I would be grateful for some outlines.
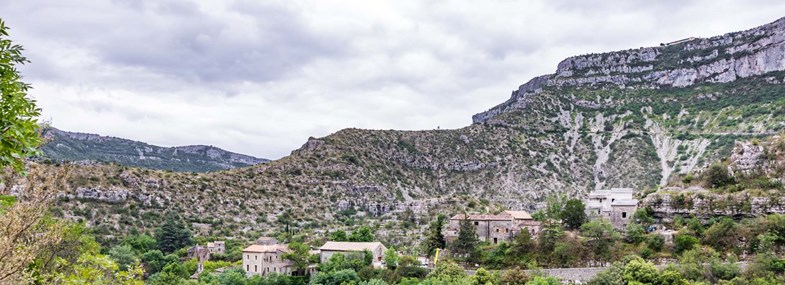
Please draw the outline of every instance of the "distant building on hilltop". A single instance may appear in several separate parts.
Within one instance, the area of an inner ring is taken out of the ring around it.
[[[603,218],[609,220],[615,229],[623,231],[632,220],[632,216],[637,209],[638,200],[633,198],[634,190],[630,188],[613,188],[609,190],[597,190],[589,193],[585,203],[586,215],[591,219]]]
[[[460,222],[466,218],[472,222],[475,227],[475,231],[481,241],[487,241],[496,244],[501,241],[510,242],[523,230],[527,231],[533,236],[537,235],[541,228],[541,223],[534,220],[528,212],[522,211],[505,211],[499,214],[471,214],[467,215],[461,214],[456,215],[450,218],[449,224],[445,234],[446,239],[450,241],[456,239],[459,233],[460,226]]]

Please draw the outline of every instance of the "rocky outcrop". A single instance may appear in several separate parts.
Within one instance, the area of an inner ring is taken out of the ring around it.
[[[675,216],[709,218],[718,216],[741,217],[753,217],[770,214],[785,214],[785,203],[782,199],[782,195],[774,191],[766,195],[754,195],[745,191],[729,194],[718,193],[698,187],[686,188],[670,187],[649,195],[641,201],[641,206],[650,208],[655,218],[665,221],[671,221]]]
[[[473,116],[473,123],[482,123],[510,109],[526,107],[526,97],[538,94],[542,88],[550,87],[557,88],[565,87],[614,85],[620,87],[636,86],[645,88],[684,87],[703,82],[724,83],[747,77],[759,75],[770,72],[785,70],[785,17],[772,23],[748,30],[705,39],[694,39],[676,44],[657,47],[650,47],[598,54],[583,55],[568,58],[559,63],[555,73],[538,77],[521,86],[514,92],[509,100],[489,110]]]

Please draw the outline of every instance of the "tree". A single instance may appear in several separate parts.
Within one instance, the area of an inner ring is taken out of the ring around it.
[[[507,262],[508,264],[517,263],[524,261],[528,261],[531,257],[532,253],[536,251],[536,245],[533,240],[529,231],[524,229],[515,237],[511,245],[506,254],[507,260],[513,262]]]
[[[130,246],[137,255],[140,255],[148,251],[155,249],[157,245],[157,241],[151,236],[146,234],[142,234],[140,235],[131,235],[124,238],[121,244]]]
[[[693,249],[698,243],[699,245],[699,241],[696,237],[686,234],[677,234],[674,239],[674,249],[675,253],[679,254],[686,251]]]
[[[505,270],[502,274],[499,281],[501,285],[524,285],[529,279],[529,277],[524,270],[519,267],[512,268],[514,269]]]
[[[310,258],[310,247],[302,243],[297,242],[289,243],[288,247],[290,251],[282,255],[282,258],[289,260],[293,262],[293,267],[298,275],[303,275],[309,264]]]
[[[391,247],[384,252],[384,261],[386,265],[387,268],[391,270],[395,270],[398,265],[398,262],[400,258],[398,254],[395,250],[395,249]]]
[[[366,226],[364,226],[359,228],[359,229],[352,232],[349,237],[348,240],[352,242],[371,242],[375,239],[373,234],[370,228]]]
[[[498,282],[494,276],[493,274],[492,274],[487,270],[481,267],[476,271],[475,275],[471,276],[471,284],[474,285],[484,285],[488,284],[490,285],[497,284]]]
[[[725,251],[733,249],[736,249],[742,238],[739,233],[739,226],[731,219],[726,217],[709,227],[704,233],[703,242],[708,245],[719,251]]]
[[[158,248],[165,253],[171,253],[179,249],[191,244],[191,233],[184,224],[174,212],[169,212],[166,216],[164,223],[156,232],[156,239],[158,243]]]
[[[628,264],[624,267],[623,274],[624,280],[628,282],[640,282],[635,284],[659,284],[659,272],[655,266],[651,263],[647,262],[640,258],[636,258],[626,263]]]
[[[442,231],[443,230],[446,218],[444,215],[440,214],[437,218],[437,220],[431,223],[429,226],[424,244],[425,253],[429,256],[434,256],[436,249],[442,249],[446,247],[446,241]]]
[[[464,219],[460,221],[459,226],[459,231],[457,239],[452,243],[451,247],[454,254],[458,256],[466,258],[471,260],[476,252],[477,244],[479,243],[479,239],[476,232],[472,221],[468,219],[468,215],[464,215]]]
[[[137,259],[133,250],[131,246],[125,245],[118,245],[109,250],[108,255],[117,262],[121,270],[126,270],[137,262]]]
[[[351,269],[344,269],[336,271],[328,272],[320,272],[312,277],[309,284],[316,285],[333,285],[352,284],[356,284],[362,281],[355,271]]]
[[[551,194],[546,197],[546,206],[544,214],[546,218],[552,220],[557,221],[562,219],[561,215],[563,206],[564,206],[564,200],[567,198],[562,194]]]
[[[42,142],[39,132],[40,128],[37,119],[41,111],[36,105],[36,101],[26,96],[30,85],[21,81],[21,76],[15,67],[29,62],[22,54],[23,48],[19,45],[15,45],[9,38],[8,29],[0,18],[0,94],[1,98],[0,103],[0,142],[0,166],[13,168],[17,172],[24,172],[24,163],[25,159],[39,153],[37,148]]]
[[[187,277],[184,269],[179,262],[175,262],[166,265],[161,271],[153,275],[148,279],[147,284],[154,285],[182,285],[187,284]],[[245,277],[246,276],[242,275],[244,281]]]
[[[619,239],[619,234],[615,231],[610,223],[603,219],[599,219],[588,222],[581,227],[582,236],[583,235],[588,238],[587,244],[592,251],[596,260],[603,262],[607,262],[611,257],[610,247]]]
[[[62,227],[56,223],[43,221],[55,191],[48,189],[66,189],[63,182],[69,168],[64,168],[62,172],[48,175],[37,175],[29,177],[27,181],[40,181],[26,185],[25,192],[12,200],[6,195],[0,209],[0,246],[0,283],[20,283],[23,273],[32,260],[38,256],[39,252],[59,242]],[[35,101],[27,96],[29,85],[21,81],[21,76],[15,67],[29,62],[22,54],[23,48],[10,40],[5,22],[0,19],[0,167],[9,167],[16,173],[25,174],[24,163],[27,158],[40,152],[36,149],[42,142],[37,118],[41,113]]]
[[[627,225],[626,230],[625,240],[630,243],[635,244],[637,244],[641,242],[645,239],[645,231],[641,225],[635,223],[631,223]]]
[[[332,233],[330,237],[330,240],[333,241],[347,241],[348,239],[346,232],[342,231],[343,230],[339,230],[337,231]]]
[[[526,283],[526,285],[560,285],[561,283],[559,280],[551,276],[545,277],[539,276],[535,276],[532,280]]]
[[[585,223],[587,219],[585,211],[585,207],[582,201],[578,199],[570,199],[565,203],[564,207],[561,212],[560,215],[564,224],[567,229],[574,230],[579,229],[581,225]]]
[[[729,173],[727,168],[721,164],[716,163],[711,165],[704,175],[704,180],[707,187],[714,188],[718,188],[735,183],[735,179]]]

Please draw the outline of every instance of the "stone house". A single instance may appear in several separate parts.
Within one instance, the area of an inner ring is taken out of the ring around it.
[[[374,267],[382,267],[384,253],[387,249],[381,242],[345,242],[327,241],[320,249],[320,258],[321,262],[327,262],[333,254],[342,254],[347,255],[355,253],[363,253],[366,249],[372,254],[373,258],[372,263]]]
[[[208,242],[207,245],[207,249],[211,252],[209,253],[225,254],[225,242],[223,241],[216,241],[214,242]]]
[[[290,275],[293,271],[292,267],[293,263],[281,257],[284,253],[289,252],[288,244],[260,245],[254,244],[244,249],[242,259],[242,267],[245,271],[247,276],[258,275],[264,276],[270,273],[274,273],[286,275]]]
[[[451,217],[444,237],[449,241],[456,239],[458,235],[460,227],[460,222],[466,218],[472,222],[475,227],[476,232],[480,240],[496,244],[503,241],[510,242],[523,230],[528,231],[532,236],[536,236],[540,231],[541,227],[541,223],[532,219],[531,215],[524,211],[505,211],[499,214],[470,214],[468,215],[460,214]]]
[[[603,218],[606,219],[613,225],[615,229],[623,231],[632,220],[632,216],[637,209],[638,200],[633,198],[634,190],[630,188],[615,188],[608,190],[597,190],[590,193],[585,201],[587,217],[591,219]]]

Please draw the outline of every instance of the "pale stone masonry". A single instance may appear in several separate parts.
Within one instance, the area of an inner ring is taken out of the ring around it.
[[[450,218],[449,224],[445,233],[445,237],[449,241],[456,239],[459,233],[460,226],[460,222],[466,218],[471,221],[475,228],[476,233],[480,240],[496,244],[500,242],[511,242],[521,231],[526,230],[533,236],[537,235],[541,228],[541,223],[532,219],[531,215],[524,211],[505,211],[498,214],[471,214],[467,215],[459,214]]]
[[[609,190],[597,190],[590,193],[585,201],[586,213],[590,219],[605,218],[613,225],[615,229],[623,231],[632,220],[632,216],[637,209],[638,200],[633,198],[634,190],[630,188],[613,188]]]
[[[211,252],[209,253],[225,254],[225,243],[222,241],[216,241],[214,242],[208,242],[207,245],[207,249]]]
[[[381,242],[345,242],[327,241],[320,249],[320,258],[321,262],[327,262],[333,254],[342,254],[347,255],[355,253],[362,253],[367,250],[373,255],[373,267],[381,267],[384,253],[387,249]]]
[[[268,274],[273,273],[288,275],[292,274],[292,262],[281,257],[283,254],[289,251],[287,244],[259,245],[255,244],[243,249],[242,269],[245,270],[247,276],[258,275],[264,276]]]

